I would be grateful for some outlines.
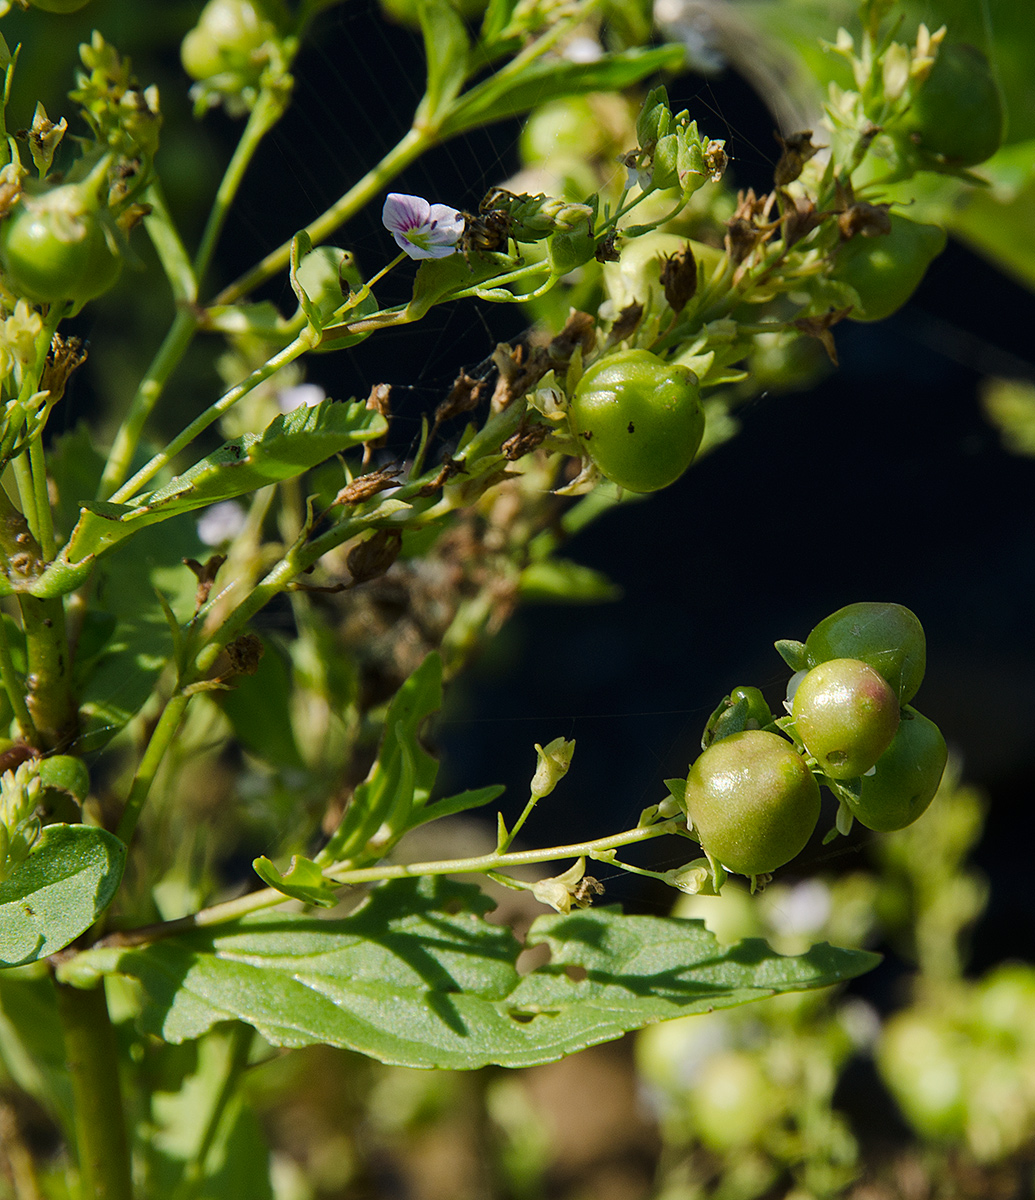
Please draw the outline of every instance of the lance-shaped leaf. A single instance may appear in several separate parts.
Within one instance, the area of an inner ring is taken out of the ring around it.
[[[879,959],[873,954],[821,945],[797,957],[782,957],[757,938],[724,948],[699,921],[653,917],[626,917],[613,907],[537,919],[526,944],[548,943],[552,961],[521,977],[515,964],[522,947],[510,930],[483,920],[492,903],[476,887],[439,877],[396,880],[376,888],[355,913],[338,921],[270,911],[141,947],[96,947],[59,966],[60,979],[86,985],[100,974],[117,973],[139,980],[143,994],[142,1023],[144,1030],[174,1043],[201,1035],[218,1022],[235,1017],[253,1025],[271,1045],[290,1046],[323,1043],[349,1048],[389,1063],[419,1067],[474,1068],[493,1063],[514,1067],[544,1063],[659,1020],[730,1006],[782,992],[826,986],[869,970]]]
[[[43,958],[65,947],[92,924],[110,902],[122,877],[125,860],[125,844],[105,830],[89,826],[56,824],[45,826],[27,858],[0,886],[0,968],[21,965]]]
[[[87,510],[73,533],[67,555],[73,562],[111,547],[138,529],[184,513],[245,494],[264,486],[292,478],[344,450],[387,432],[386,418],[357,401],[343,403],[327,400],[311,407],[302,406],[278,417],[259,435],[249,434],[230,440],[163,487],[135,504],[91,503],[82,505]]]
[[[512,75],[504,69],[464,93],[454,104],[439,129],[440,137],[450,137],[473,127],[519,115],[551,99],[597,91],[620,90],[655,72],[679,69],[685,59],[682,46],[668,45],[650,49],[634,49],[605,55],[594,62],[578,63],[554,56],[537,59]]]
[[[389,706],[381,750],[365,781],[357,787],[339,826],[316,858],[321,867],[347,859],[355,863],[380,858],[405,830],[421,822],[415,811],[423,808],[429,798],[438,771],[438,762],[421,746],[418,735],[423,722],[442,705],[442,663],[438,653],[429,655],[398,691]],[[376,849],[368,850],[368,843],[378,834]]]
[[[467,76],[469,57],[469,40],[462,20],[453,4],[446,0],[418,0],[417,12],[423,34],[427,71],[426,91],[415,117],[415,124],[433,128],[458,94]]]

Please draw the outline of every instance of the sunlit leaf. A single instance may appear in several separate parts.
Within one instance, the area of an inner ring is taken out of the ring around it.
[[[141,1018],[145,1031],[174,1042],[198,1036],[230,1016],[252,1024],[271,1044],[296,1047],[320,1042],[355,1050],[386,1062],[418,1067],[474,1068],[493,1063],[514,1067],[543,1063],[663,1019],[708,1011],[783,992],[826,986],[869,970],[879,960],[874,954],[820,945],[799,956],[780,956],[758,939],[721,947],[701,922],[674,918],[626,917],[613,907],[542,917],[532,925],[526,944],[547,943],[552,960],[523,977],[515,966],[522,947],[509,929],[483,920],[491,902],[475,887],[436,877],[392,881],[375,889],[356,913],[338,921],[270,911],[143,947],[92,949],[60,966],[60,978],[86,984],[97,974],[118,973],[139,980],[144,998]]]

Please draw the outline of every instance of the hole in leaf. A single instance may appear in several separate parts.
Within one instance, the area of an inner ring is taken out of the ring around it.
[[[528,1024],[540,1014],[533,1012],[529,1012],[517,1010],[512,1010],[509,1014],[514,1021],[521,1024]]]
[[[573,982],[578,983],[584,981],[587,977],[587,971],[583,966],[576,964],[570,964],[563,968],[566,976]]]

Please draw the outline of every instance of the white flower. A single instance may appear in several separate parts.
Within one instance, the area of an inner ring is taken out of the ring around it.
[[[280,389],[275,396],[277,406],[281,412],[286,414],[304,405],[308,407],[314,407],[326,399],[326,393],[322,387],[313,383],[301,383],[293,386]]]
[[[235,500],[227,500],[215,504],[204,510],[197,522],[197,532],[202,543],[208,546],[218,546],[232,540],[243,529],[247,515],[243,506]]]
[[[401,249],[414,259],[443,258],[456,252],[458,241],[464,230],[464,219],[459,211],[442,204],[431,204],[422,197],[395,193],[391,193],[387,196],[382,213],[382,221]]]

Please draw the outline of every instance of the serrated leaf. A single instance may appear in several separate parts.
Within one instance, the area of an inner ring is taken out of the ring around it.
[[[264,486],[298,476],[333,455],[387,432],[386,418],[357,401],[343,403],[327,400],[313,406],[301,406],[274,419],[261,435],[249,434],[230,440],[163,487],[132,505],[90,504],[72,536],[68,557],[75,561],[108,548],[141,528],[220,501],[243,495]]]
[[[60,979],[87,984],[96,974],[120,973],[138,980],[143,993],[142,1022],[145,1031],[173,1042],[197,1037],[231,1016],[250,1023],[274,1046],[322,1043],[349,1048],[386,1062],[417,1067],[474,1068],[493,1063],[513,1067],[541,1064],[662,1019],[725,1007],[785,991],[825,986],[870,970],[880,959],[866,952],[818,946],[797,957],[780,956],[758,939],[723,948],[699,920],[625,916],[613,907],[537,919],[526,944],[548,943],[552,960],[522,978],[515,965],[522,947],[510,930],[482,919],[492,904],[477,888],[441,877],[395,880],[376,888],[358,911],[338,921],[269,911],[139,948],[93,948],[58,966]]]
[[[457,101],[439,130],[441,137],[451,137],[468,129],[521,114],[551,99],[599,91],[620,90],[655,72],[666,70],[678,70],[685,58],[682,46],[668,45],[651,49],[634,49],[606,55],[594,62],[578,63],[556,58],[541,58],[527,65],[516,77],[508,77],[502,72],[473,87]]]
[[[317,864],[311,860],[295,854],[291,859],[288,871],[282,874],[266,856],[260,856],[253,861],[253,868],[264,882],[289,897],[321,907],[333,907],[339,899],[335,885],[325,877]]]
[[[105,830],[88,826],[55,824],[44,827],[28,858],[0,886],[0,968],[30,963],[64,948],[91,925],[110,902],[120,882],[125,862],[125,844]]]

